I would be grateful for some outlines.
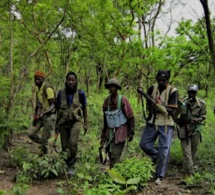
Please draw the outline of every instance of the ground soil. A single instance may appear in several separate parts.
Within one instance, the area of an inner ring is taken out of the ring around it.
[[[201,195],[210,194],[205,186],[190,186],[186,185],[182,182],[184,175],[181,174],[177,167],[170,162],[166,176],[163,180],[161,185],[155,185],[153,180],[148,183],[147,187],[143,188],[140,192],[134,194],[141,195],[197,195],[195,194]],[[12,165],[10,161],[8,152],[1,150],[0,153],[0,195],[3,190],[7,194],[11,194],[12,188],[16,185],[15,178],[17,172],[17,168]],[[26,195],[53,195],[58,194],[56,191],[58,182],[66,181],[65,174],[57,178],[53,179],[41,180],[37,180],[32,182],[29,189],[27,191]],[[17,146],[21,146],[27,148],[31,150],[37,150],[37,145],[31,142],[26,135],[14,135],[13,138],[13,144],[12,148]]]

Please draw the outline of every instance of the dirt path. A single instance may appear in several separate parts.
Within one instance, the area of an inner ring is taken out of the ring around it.
[[[148,186],[144,188],[141,192],[137,193],[139,195],[197,195],[195,194],[202,195],[209,194],[205,188],[199,187],[193,187],[182,185],[181,186],[182,176],[177,170],[170,162],[168,171],[166,176],[163,180],[161,185],[155,185],[153,181],[149,182]],[[16,184],[14,179],[17,171],[16,167],[12,167],[8,157],[8,153],[4,151],[0,151],[0,195],[2,191],[6,191],[8,195]],[[53,179],[41,180],[33,181],[26,194],[29,195],[53,195],[58,194],[56,191],[58,183],[66,181],[65,176],[63,176]],[[14,141],[14,147],[22,145],[22,147],[35,149],[36,146],[24,135],[22,135],[15,138]]]

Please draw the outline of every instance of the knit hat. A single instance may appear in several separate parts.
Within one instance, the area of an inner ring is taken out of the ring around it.
[[[34,77],[39,76],[43,78],[45,78],[45,73],[39,70],[34,73]]]
[[[105,88],[108,89],[109,89],[110,85],[112,85],[112,84],[116,86],[119,90],[121,90],[121,86],[119,81],[115,78],[110,79],[105,85]]]
[[[156,79],[157,79],[161,77],[162,79],[162,77],[166,79],[167,80],[169,80],[170,76],[170,71],[168,70],[159,70],[157,74]]]

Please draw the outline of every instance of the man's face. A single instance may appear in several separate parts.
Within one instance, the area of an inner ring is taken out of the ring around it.
[[[74,89],[77,83],[76,79],[74,75],[69,75],[66,80],[66,86],[70,89]]]
[[[111,94],[113,94],[117,92],[117,86],[113,84],[112,83],[109,87],[109,90]]]
[[[166,78],[164,77],[158,77],[157,80],[159,86],[162,87],[166,87],[167,82],[168,82]]]
[[[35,76],[34,79],[36,86],[40,87],[41,86],[42,86],[44,79],[43,77],[39,76]]]
[[[188,91],[188,96],[189,100],[191,98],[194,100],[196,96],[197,92],[192,90],[190,91]]]

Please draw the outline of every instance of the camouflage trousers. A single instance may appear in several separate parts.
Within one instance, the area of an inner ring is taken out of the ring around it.
[[[48,141],[51,136],[51,132],[54,128],[55,122],[55,118],[56,118],[55,114],[51,114],[53,115],[46,115],[42,117],[42,118],[37,121],[35,126],[32,125],[28,130],[28,136],[32,141],[36,143],[41,144],[41,151],[43,154],[47,154],[48,152]],[[42,128],[42,131],[39,136],[39,133]]]
[[[193,169],[195,156],[200,142],[200,134],[198,133],[196,134],[191,136],[186,139],[181,139],[181,145],[183,153],[183,167],[184,171],[189,173],[193,173]]]
[[[68,156],[66,160],[65,160],[67,165],[70,167],[70,166],[74,166],[76,162],[76,159],[78,147],[78,141],[80,133],[81,126],[81,122],[77,121],[73,122],[72,121],[70,125],[63,126],[59,126],[60,134],[61,141],[62,151],[66,151],[68,152]]]

